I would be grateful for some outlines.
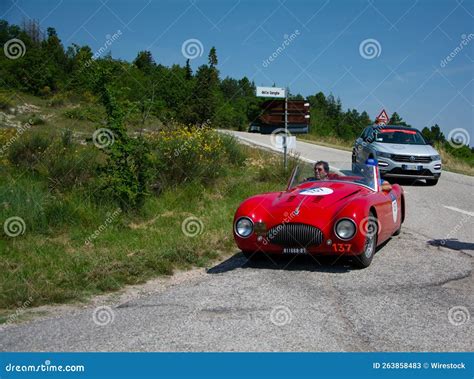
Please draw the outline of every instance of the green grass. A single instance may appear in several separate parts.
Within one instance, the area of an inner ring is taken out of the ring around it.
[[[172,274],[173,270],[204,266],[236,251],[232,235],[232,221],[234,213],[241,201],[254,194],[283,189],[288,177],[280,168],[282,162],[271,154],[245,147],[246,164],[226,167],[225,173],[209,186],[194,182],[167,189],[158,196],[152,196],[148,198],[143,209],[137,214],[116,213],[117,207],[106,202],[100,205],[88,198],[86,194],[78,191],[62,194],[49,192],[48,186],[33,173],[26,173],[18,180],[11,176],[0,183],[0,221],[12,216],[21,217],[25,222],[26,229],[23,235],[12,237],[0,236],[0,309],[9,309],[13,311],[28,301],[29,306],[85,300],[91,295],[117,290],[128,284],[138,284],[156,276]],[[194,236],[188,236],[182,231],[184,221],[191,216],[201,232]],[[268,174],[268,166],[273,166],[275,174]],[[96,230],[100,231],[94,239],[90,237]],[[89,238],[91,243],[84,243]]]

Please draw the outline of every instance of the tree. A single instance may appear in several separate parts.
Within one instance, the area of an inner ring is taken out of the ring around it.
[[[399,113],[395,112],[394,112],[391,117],[389,121],[389,125],[409,126],[398,114]]]
[[[186,72],[186,80],[188,80],[192,79],[193,75],[192,69],[190,65],[190,59],[187,59],[186,62],[185,70]]]
[[[149,73],[152,71],[152,70],[156,65],[154,60],[150,51],[140,51],[137,55],[137,56],[133,62],[137,68],[144,72]]]
[[[425,127],[422,129],[422,133],[425,138],[429,141],[441,143],[444,143],[446,140],[444,134],[442,133],[438,124],[434,124],[436,125],[431,126],[431,128]]]
[[[212,69],[213,68],[218,65],[218,60],[216,51],[215,47],[212,47],[210,50],[208,57],[209,65]]]

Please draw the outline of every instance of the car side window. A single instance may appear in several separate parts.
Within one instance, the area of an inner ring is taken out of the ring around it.
[[[371,128],[369,127],[367,127],[362,134],[362,136],[361,136],[364,141],[369,137],[371,130]]]

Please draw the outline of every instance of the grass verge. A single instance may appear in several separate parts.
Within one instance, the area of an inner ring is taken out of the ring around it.
[[[232,234],[232,222],[234,213],[241,201],[254,194],[283,189],[287,176],[281,169],[280,159],[271,154],[248,147],[242,147],[247,158],[241,166],[227,166],[225,173],[210,185],[194,182],[169,188],[159,195],[148,198],[142,211],[138,214],[125,214],[111,204],[97,205],[78,192],[53,196],[45,184],[35,180],[33,174],[26,174],[20,179],[9,178],[0,184],[0,198],[2,222],[10,207],[25,220],[24,234],[14,237],[0,237],[0,310],[0,321],[7,322],[9,314],[25,307],[84,300],[93,295],[117,290],[128,284],[138,284],[157,276],[173,274],[173,270],[205,266],[215,259],[236,251]]]

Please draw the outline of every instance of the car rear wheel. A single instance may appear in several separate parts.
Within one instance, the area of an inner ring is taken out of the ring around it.
[[[438,183],[438,179],[426,179],[426,184],[430,186],[434,186]]]
[[[368,267],[371,263],[376,250],[377,244],[378,225],[378,221],[374,214],[370,212],[366,228],[366,236],[364,246],[364,252],[360,255],[356,256],[353,263],[355,267],[360,268],[364,268]]]

